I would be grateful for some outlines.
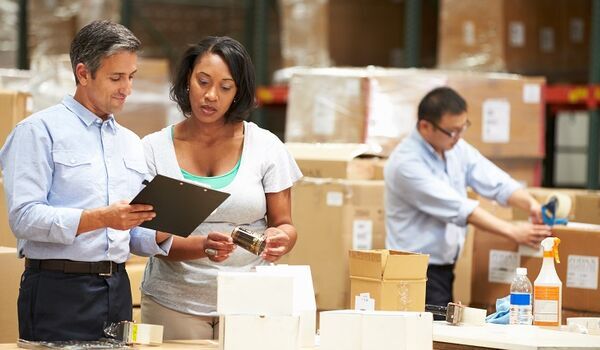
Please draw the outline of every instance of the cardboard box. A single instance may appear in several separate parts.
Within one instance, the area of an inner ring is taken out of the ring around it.
[[[564,194],[570,197],[571,201],[571,209],[568,217],[569,221],[588,223],[595,224],[600,223],[594,215],[588,215],[591,202],[586,202],[586,198],[592,201],[596,198],[600,198],[600,194],[592,191],[579,189],[554,188],[528,187],[527,190],[541,205],[545,204],[549,196],[554,193]],[[529,213],[517,208],[513,209],[512,219],[518,221],[525,221],[529,220]]]
[[[539,158],[507,158],[503,159],[490,159],[493,163],[506,172],[514,179],[526,187],[536,187],[541,185],[542,177],[542,165],[543,159]]]
[[[563,295],[562,306],[567,309],[600,312],[600,289],[598,285],[600,252],[597,248],[600,243],[600,226],[585,224],[572,223],[567,226],[555,226],[552,233],[560,239],[559,252],[561,263],[555,265],[558,274],[563,284]],[[528,278],[534,283],[540,270],[542,263],[541,251],[518,245],[509,239],[476,229],[473,259],[472,303],[483,304],[494,304],[496,300],[509,294],[510,284],[514,276],[516,266],[528,267]]]
[[[583,190],[575,195],[574,203],[576,203],[574,210],[574,216],[576,221],[579,222],[594,224],[600,224],[600,193],[583,193],[582,194]]]
[[[130,281],[131,292],[132,296],[132,302],[133,306],[141,306],[141,286],[144,276],[145,268],[146,264],[127,263],[126,268]]]
[[[533,70],[537,61],[537,30],[534,1],[502,0],[489,0],[484,2],[476,0],[441,0],[440,5],[438,51],[438,66],[445,69],[457,69],[487,71],[505,71],[523,73],[527,73]]]
[[[541,94],[545,78],[500,74],[404,69],[352,69],[330,68],[302,70],[291,79],[289,92],[285,136],[286,142],[325,143],[365,143],[369,145],[372,154],[387,156],[400,141],[414,130],[417,119],[418,104],[426,93],[439,86],[448,85],[464,97],[468,105],[468,113],[472,126],[464,133],[464,139],[478,149],[484,156],[495,159],[522,158],[540,160],[545,154],[545,117]],[[531,184],[540,182],[532,179]]]
[[[0,247],[0,260],[2,283],[0,287],[0,326],[0,342],[5,343],[15,343],[18,338],[17,300],[18,296],[21,276],[24,270],[24,261],[17,258],[17,253],[15,248],[11,247]]]
[[[0,114],[2,117],[0,120],[0,142],[2,145],[5,143],[6,139],[18,122],[26,118],[31,113],[32,105],[31,97],[28,93],[5,90],[0,90]]]
[[[358,157],[368,152],[368,146],[364,144],[336,144],[332,143],[322,144],[294,143],[286,143],[286,146],[296,161],[304,176],[324,178],[338,178],[358,180],[369,180],[375,178],[376,167],[380,158],[375,157],[359,158]]]
[[[0,178],[0,246],[9,247],[16,247],[17,240],[9,226],[8,217],[8,211],[2,178]]]
[[[425,304],[425,295],[427,275],[428,255],[390,250],[372,250],[370,251],[350,251],[349,267],[351,286],[351,308],[354,308],[354,296],[364,293],[369,293],[371,298],[375,299],[375,310],[423,311]]]
[[[320,349],[325,350],[366,350],[431,349],[433,344],[432,331],[432,313],[406,312],[372,311],[337,310],[333,311],[321,312]]]
[[[349,308],[350,288],[348,277],[348,251],[352,249],[368,249],[385,248],[384,205],[384,181],[374,181],[308,178],[304,178],[292,187],[292,215],[299,237],[294,249],[288,253],[283,261],[292,264],[311,265],[317,308],[323,310],[340,309]]]
[[[253,349],[276,350],[300,350],[300,346],[298,341],[299,327],[299,316],[286,316],[282,315],[278,316],[269,315],[265,316],[255,315],[241,315],[233,314],[220,317],[219,326],[219,350],[242,350]]]

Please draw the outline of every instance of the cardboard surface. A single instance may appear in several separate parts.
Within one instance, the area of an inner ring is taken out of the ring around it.
[[[344,180],[309,178],[305,177],[292,188],[292,215],[299,237],[294,249],[283,259],[284,263],[311,266],[316,298],[317,308],[324,310],[349,308],[350,291],[348,267],[348,251],[352,249],[370,249],[383,248],[385,244],[385,235],[383,197],[384,186],[383,181]]]
[[[428,255],[389,250],[373,250],[371,251],[350,251],[349,266],[351,286],[351,308],[354,308],[354,296],[364,293],[369,293],[371,298],[375,299],[375,310],[423,311],[425,304],[426,273],[428,264]]]
[[[599,281],[600,239],[600,226],[592,225],[579,225],[573,223],[568,226],[555,226],[552,233],[560,239],[559,252],[561,263],[555,265],[558,274],[563,284],[563,297],[562,304],[565,309],[600,312],[600,285]],[[494,304],[496,300],[509,294],[510,282],[514,274],[514,268],[519,266],[528,268],[528,276],[533,284],[541,268],[542,262],[541,251],[520,247],[509,239],[480,230],[476,230],[474,243],[473,263],[472,303],[487,305]]]
[[[130,280],[130,285],[132,297],[132,305],[135,307],[139,307],[141,304],[141,286],[143,279],[145,268],[145,263],[131,263],[128,261],[126,265],[126,269]]]
[[[18,339],[17,301],[19,290],[21,276],[24,270],[24,260],[17,258],[16,248],[11,247],[0,247],[0,260],[2,283],[0,287],[0,326],[0,341],[5,343],[14,342]]]

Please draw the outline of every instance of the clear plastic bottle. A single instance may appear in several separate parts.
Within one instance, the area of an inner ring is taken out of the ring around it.
[[[509,313],[510,324],[525,325],[531,325],[533,320],[532,309],[532,294],[533,290],[532,285],[527,276],[527,269],[520,267],[516,269],[516,275],[510,287],[510,315]]]

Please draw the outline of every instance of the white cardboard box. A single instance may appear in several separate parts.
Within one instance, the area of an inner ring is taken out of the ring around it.
[[[272,350],[300,350],[299,340],[300,320],[300,316],[274,316],[242,315],[228,314],[230,315],[220,316],[219,339],[219,350],[247,350],[251,349]]]
[[[433,318],[431,313],[423,312],[366,311],[350,310],[325,311],[320,313],[320,350],[335,350],[339,349],[352,350],[411,350],[432,349],[433,345],[432,330]]]

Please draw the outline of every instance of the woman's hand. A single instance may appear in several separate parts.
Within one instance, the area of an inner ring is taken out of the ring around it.
[[[210,232],[207,236],[206,240],[204,244],[204,252],[209,259],[214,262],[221,262],[227,259],[236,247],[230,235],[219,232]]]
[[[289,235],[281,229],[274,227],[270,227],[265,230],[266,240],[266,246],[261,255],[263,259],[270,262],[274,262],[278,260],[289,251],[289,247],[291,242]]]

